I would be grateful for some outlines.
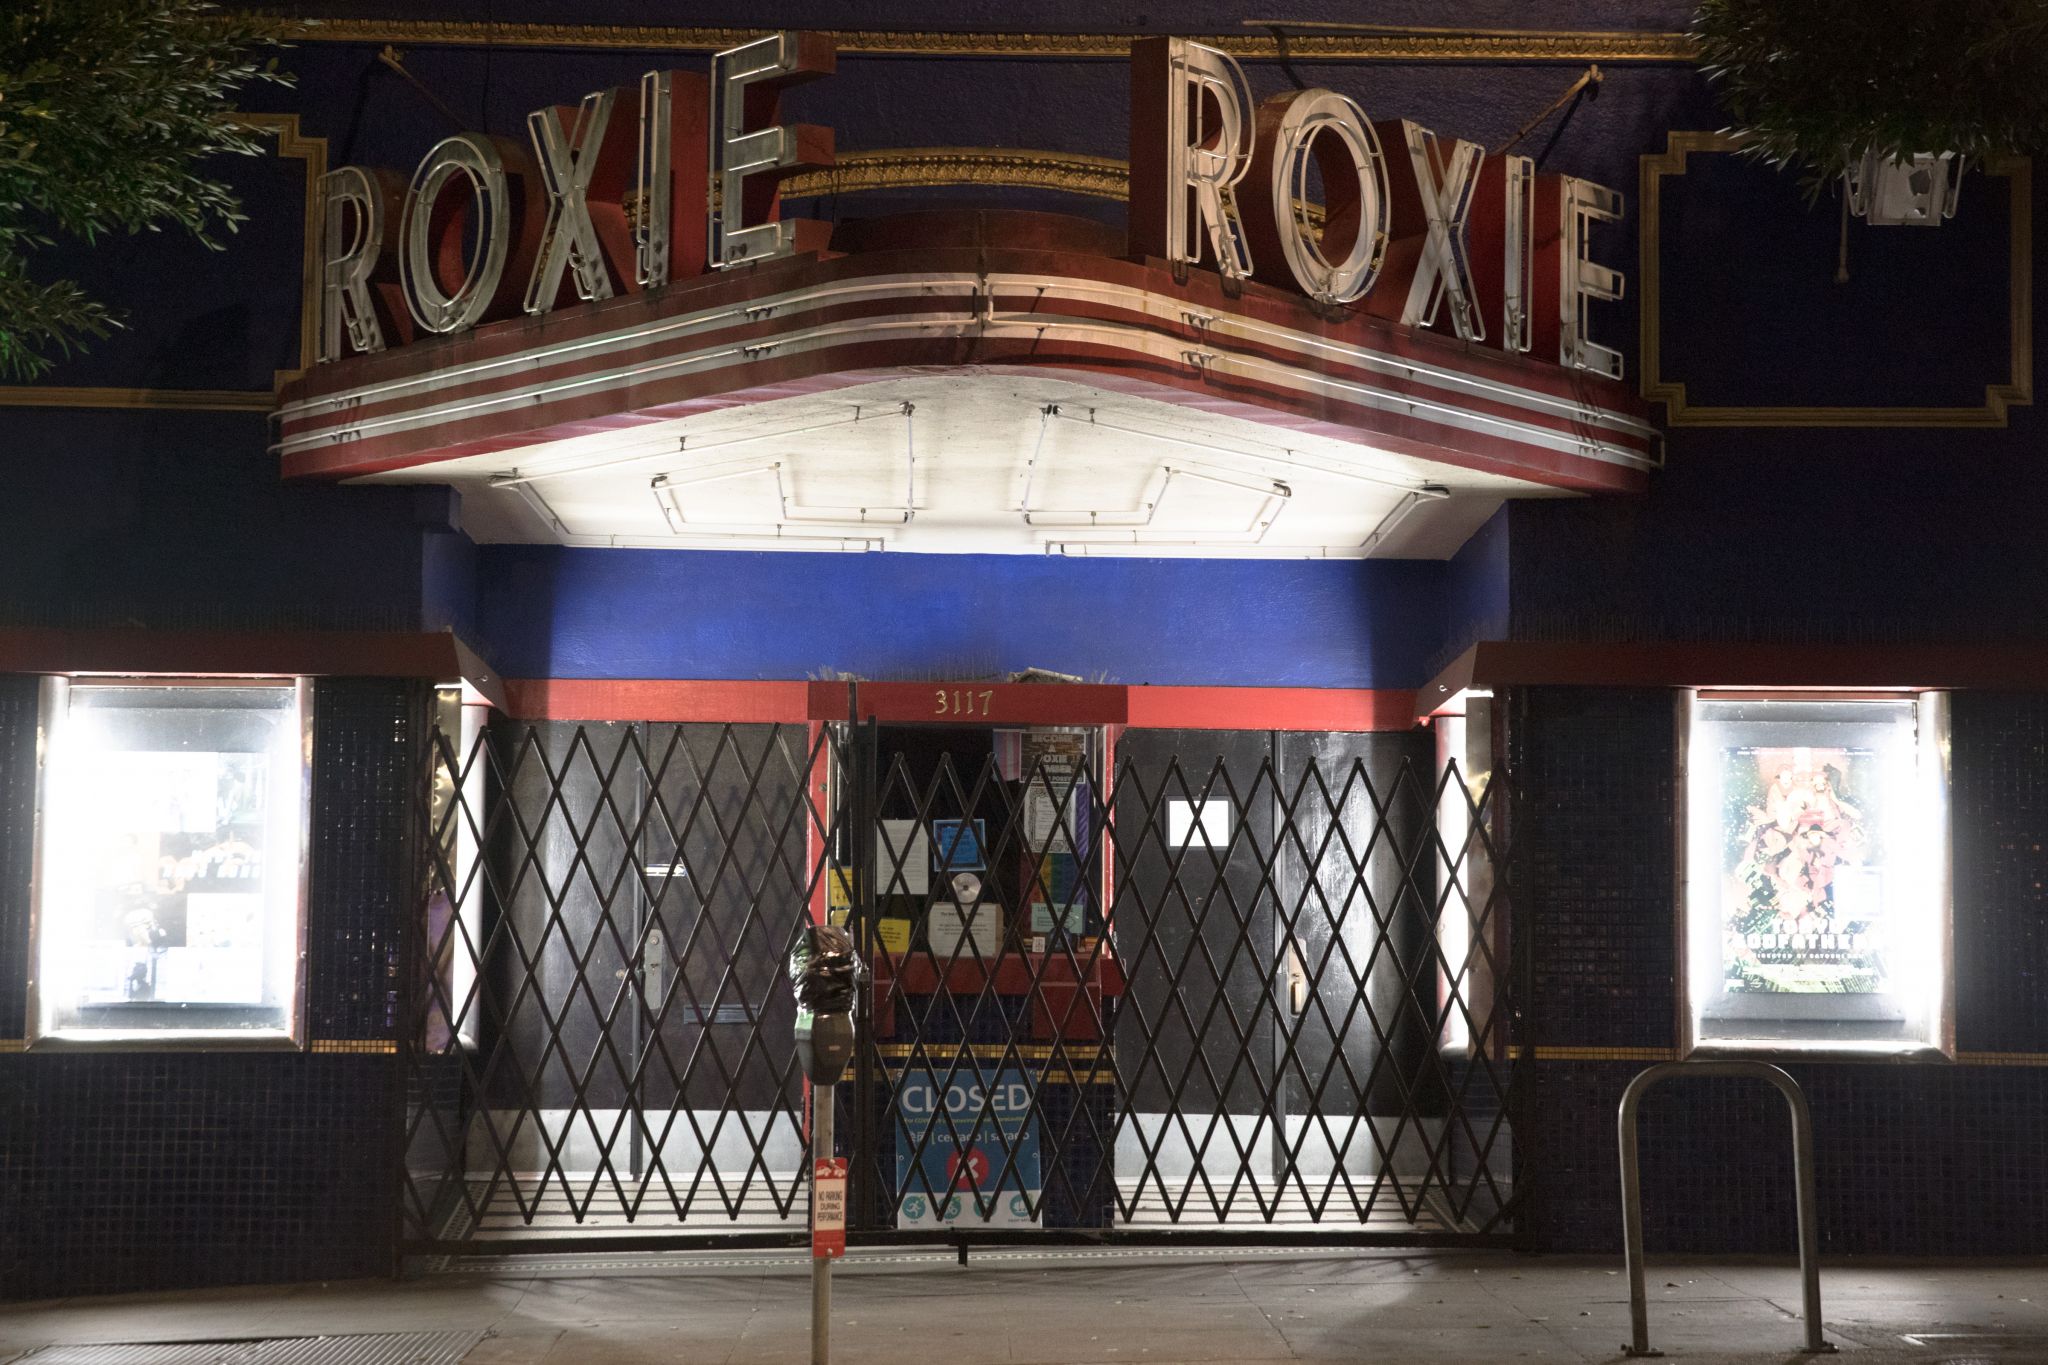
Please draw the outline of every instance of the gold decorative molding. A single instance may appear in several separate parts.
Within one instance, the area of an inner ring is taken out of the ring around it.
[[[1670,132],[1664,153],[1643,155],[1640,160],[1639,257],[1641,388],[1644,398],[1664,404],[1670,426],[1837,427],[2005,427],[2010,407],[2033,401],[2031,165],[2025,157],[1986,166],[1987,173],[2005,176],[2009,183],[2009,285],[2010,373],[2003,382],[1987,385],[1983,405],[1976,407],[1920,406],[1876,407],[1778,406],[1712,406],[1691,404],[1683,381],[1664,377],[1661,370],[1660,189],[1665,178],[1685,175],[1690,154],[1724,154],[1740,149],[1741,138],[1719,132]]]
[[[1122,202],[1128,197],[1128,163],[1121,159],[1053,151],[998,148],[926,147],[844,152],[833,167],[789,177],[782,182],[783,196],[796,198],[891,189],[977,185],[1048,190]],[[1326,210],[1318,203],[1297,204],[1307,223],[1321,228]]]
[[[1524,1056],[1532,1050],[1536,1061],[1622,1061],[1655,1063],[1680,1060],[1675,1048],[1612,1047],[1539,1047],[1521,1050]],[[1959,1065],[2003,1067],[2048,1067],[2048,1053],[1956,1052],[1954,1060]],[[1865,1060],[1834,1055],[1803,1058],[1796,1051],[1784,1055],[1794,1061],[1811,1060],[1838,1063]],[[1867,1059],[1871,1064],[1889,1064],[1891,1059],[1880,1056],[1873,1056]]]
[[[297,114],[242,114],[237,119],[245,126],[275,133],[279,158],[305,162],[304,223],[301,267],[301,310],[298,367],[275,372],[272,390],[225,390],[55,386],[0,386],[0,407],[44,407],[268,412],[275,404],[275,389],[304,374],[317,358],[320,181],[327,171],[327,140],[303,135]]]
[[[1627,1061],[1658,1062],[1676,1060],[1676,1049],[1647,1047],[1559,1047],[1537,1046],[1532,1050],[1536,1061]]]
[[[1454,61],[1458,62],[1681,63],[1694,61],[1695,49],[1684,33],[1648,31],[1563,31],[1386,26],[1345,32],[1288,32],[1286,57],[1307,62]],[[437,45],[696,52],[716,52],[768,35],[774,30],[721,27],[600,25],[353,18],[303,20],[293,40],[416,47]],[[1134,33],[1026,33],[835,30],[826,32],[840,52],[854,55],[999,58],[1126,59]],[[1268,29],[1196,37],[1243,60],[1279,60],[1282,45]]]
[[[397,1043],[391,1040],[316,1040],[309,1044],[307,1051],[316,1054],[396,1055]],[[25,1039],[0,1039],[0,1054],[27,1051]]]
[[[276,404],[273,391],[44,386],[0,386],[0,407],[36,407],[268,412]]]
[[[784,196],[801,197],[891,189],[965,185],[1027,187],[1113,200],[1125,199],[1128,189],[1128,165],[1123,160],[1061,152],[995,148],[922,147],[844,152],[833,167],[789,177],[781,183]]]
[[[385,1039],[368,1040],[316,1040],[310,1043],[308,1051],[315,1054],[340,1054],[391,1055],[397,1052],[396,1041]]]
[[[277,133],[279,157],[305,161],[305,183],[303,199],[304,224],[302,256],[300,347],[297,367],[275,373],[272,394],[286,383],[301,377],[316,363],[319,352],[319,311],[322,189],[320,184],[328,169],[327,140],[303,135],[298,114],[251,114],[242,116],[250,126],[271,128]]]

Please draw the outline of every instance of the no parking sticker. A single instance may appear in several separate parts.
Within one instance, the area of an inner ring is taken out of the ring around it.
[[[846,1197],[848,1162],[846,1158],[814,1159],[812,1178],[811,1208],[812,1214],[812,1252],[814,1259],[841,1258],[846,1251]]]

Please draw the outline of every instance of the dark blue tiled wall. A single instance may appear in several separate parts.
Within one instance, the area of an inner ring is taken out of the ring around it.
[[[0,1039],[24,1037],[29,973],[29,891],[33,853],[33,820],[20,814],[34,812],[38,680],[32,677],[0,674]]]
[[[0,1054],[0,1290],[0,1298],[383,1274],[391,1269],[396,1208],[397,1059],[390,1054],[136,1053]],[[408,752],[420,698],[412,683],[329,679],[316,687],[312,884],[309,906],[310,1037],[317,1041],[390,1040],[393,955],[404,886]],[[28,829],[33,808],[35,679],[0,676],[0,989],[7,1038],[21,1036],[26,959]]]
[[[418,699],[410,686],[377,679],[331,679],[320,682],[315,701],[315,808],[312,831],[309,918],[309,1026],[312,1039],[385,1039],[394,1038],[401,902],[409,884],[406,834],[413,783]]]
[[[1512,747],[1520,811],[1518,921],[1534,935],[1533,1043],[1547,1048],[1670,1047],[1675,1043],[1672,798],[1675,716],[1669,692],[1533,689],[1515,698]],[[1794,1064],[1813,1110],[1824,1251],[1930,1255],[2039,1253],[2048,1214],[2048,1069],[2037,1065]],[[2048,1050],[2048,892],[2048,694],[1962,694],[1953,704],[1957,1033],[1964,1053],[2039,1054]],[[1671,1081],[1644,1103],[1641,1131],[1646,1242],[1653,1251],[1788,1252],[1796,1245],[1789,1125],[1782,1100],[1766,1086],[1735,1079]],[[1531,1177],[1520,1232],[1536,1250],[1617,1251],[1621,1236],[1615,1121],[1620,1094],[1645,1061],[1537,1061],[1519,1142]]]
[[[0,504],[0,627],[139,627],[188,630],[421,629],[421,493],[413,489],[282,483],[268,450],[262,414],[0,407],[0,452],[8,456],[9,494]]]
[[[1955,700],[1952,724],[1956,972],[1959,987],[1957,1047],[1965,1052],[2048,1052],[2048,694],[1961,694]]]
[[[2048,1225],[2048,1185],[2039,1176],[2048,1152],[2048,1073],[2039,1068],[1812,1064],[1787,1067],[1804,1087],[1814,1116],[1822,1253],[1916,1256],[2039,1255]],[[1651,1252],[1788,1253],[1796,1249],[1796,1216],[1786,1104],[1761,1082],[1718,1078],[1667,1081],[1645,1100],[1640,1126],[1646,1245]],[[1524,1136],[1535,1179],[1522,1232],[1535,1250],[1619,1253],[1623,1242],[1614,1115],[1623,1089],[1645,1062],[1536,1063],[1535,1129]]]
[[[1518,924],[1533,925],[1538,936],[1529,1012],[1538,1042],[1579,1047],[1672,1047],[1676,1043],[1672,967],[1674,962],[1673,699],[1669,692],[1556,689],[1535,694],[1516,720],[1517,850],[1522,857],[1515,908]]]
[[[393,1057],[136,1053],[0,1056],[0,1216],[9,1232],[0,1239],[0,1298],[29,1298],[141,1289],[364,1276],[389,1273],[394,1194],[390,1112]]]

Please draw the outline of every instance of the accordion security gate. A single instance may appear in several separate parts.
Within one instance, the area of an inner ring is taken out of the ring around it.
[[[414,1251],[794,1244],[804,1237],[806,1086],[795,1064],[786,953],[801,924],[826,915],[848,923],[873,974],[860,999],[861,1050],[838,1094],[855,1242],[1312,1238],[1358,1242],[1465,1242],[1505,1238],[1516,1206],[1509,1118],[1515,1093],[1504,782],[1432,757],[1427,736],[1144,731],[985,732],[980,749],[871,725],[497,723],[468,737],[450,716],[434,734],[432,783],[422,783],[423,906],[408,947],[403,1241]]]

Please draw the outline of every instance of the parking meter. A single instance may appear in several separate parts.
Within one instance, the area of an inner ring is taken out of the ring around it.
[[[796,1043],[799,1063],[813,1085],[831,1085],[840,1080],[854,1053],[853,1008],[863,970],[850,937],[843,928],[827,925],[809,925],[804,928],[791,952],[788,969],[797,999]]]

